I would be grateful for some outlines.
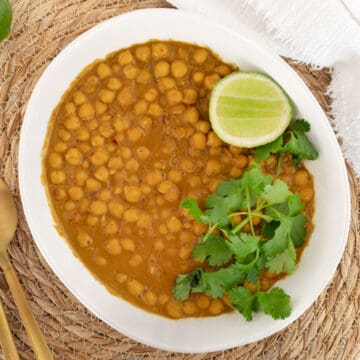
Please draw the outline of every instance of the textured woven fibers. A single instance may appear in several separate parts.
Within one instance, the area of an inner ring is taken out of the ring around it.
[[[360,186],[349,167],[352,205],[352,216],[351,229],[345,253],[332,282],[308,311],[299,319],[283,331],[256,343],[223,352],[196,355],[174,354],[147,347],[123,336],[93,316],[67,291],[42,258],[33,242],[24,217],[19,197],[17,177],[17,154],[20,128],[25,107],[36,81],[54,56],[78,35],[102,20],[138,8],[168,6],[165,2],[158,0],[127,1],[113,0],[12,0],[14,19],[11,37],[0,45],[0,175],[10,187],[16,200],[19,213],[19,224],[15,239],[10,246],[10,255],[37,318],[56,359],[76,360],[89,359],[189,359],[193,360],[208,359],[240,359],[245,360],[268,359],[360,359],[360,311],[360,283],[359,279],[360,257],[359,210]],[[0,272],[0,298],[5,305],[5,309],[22,359],[34,359],[30,344],[15,308],[13,300],[3,277]],[[328,109],[330,99],[324,94],[331,75],[327,70],[314,71],[303,65],[291,63],[313,92],[324,109]]]

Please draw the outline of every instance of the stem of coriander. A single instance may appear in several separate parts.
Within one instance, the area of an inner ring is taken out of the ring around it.
[[[202,240],[202,242],[205,242],[206,240],[212,232],[217,226],[218,225],[217,223],[212,226],[208,228],[210,229],[208,231],[204,236]]]
[[[235,234],[237,232],[247,223],[249,222],[249,218],[248,217],[246,218],[231,231],[231,233]]]
[[[283,153],[281,153],[278,159],[276,171],[275,178],[279,178],[278,177],[280,173],[281,164],[283,155]]]
[[[254,229],[252,221],[252,217],[250,205],[250,195],[249,190],[250,189],[246,188],[246,196],[247,202],[248,216],[250,224],[251,232],[254,237],[255,234]]]

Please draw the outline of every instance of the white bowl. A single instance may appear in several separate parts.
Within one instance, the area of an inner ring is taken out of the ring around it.
[[[35,87],[27,108],[21,133],[19,159],[19,181],[25,215],[36,243],[47,262],[67,288],[92,312],[118,331],[143,343],[166,350],[182,352],[206,352],[226,349],[262,339],[284,328],[300,316],[316,299],[331,279],[341,258],[347,238],[350,214],[349,188],[344,160],[335,137],[325,115],[308,88],[289,66],[278,56],[234,32],[214,24],[211,20],[190,15],[177,10],[163,9],[134,11],[103,22],[80,36],[64,49],[52,62],[45,71]],[[207,46],[227,61],[237,63],[241,69],[265,71],[281,84],[297,105],[299,116],[306,118],[312,125],[310,137],[320,153],[319,160],[306,163],[315,178],[316,201],[315,228],[310,241],[295,272],[279,283],[292,297],[293,313],[286,320],[275,320],[262,314],[257,314],[252,322],[247,322],[237,313],[225,314],[217,317],[193,319],[170,320],[144,311],[112,295],[99,283],[73,254],[66,242],[55,229],[44,188],[41,183],[41,153],[51,112],[70,83],[85,66],[113,51],[155,38],[179,40]]]

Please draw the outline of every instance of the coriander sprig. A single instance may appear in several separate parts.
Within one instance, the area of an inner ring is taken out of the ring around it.
[[[207,233],[201,237],[201,241],[193,248],[192,257],[202,262],[207,262],[210,266],[223,267],[214,271],[205,271],[199,268],[187,274],[178,275],[173,291],[174,298],[178,300],[186,300],[191,292],[202,292],[214,298],[222,297],[226,293],[233,306],[248,320],[252,320],[252,313],[260,310],[276,319],[287,317],[291,313],[290,298],[282,289],[276,288],[267,293],[260,290],[259,281],[262,273],[266,269],[276,274],[285,273],[291,273],[295,268],[297,258],[295,248],[302,246],[306,235],[305,225],[309,219],[300,213],[304,207],[298,195],[291,192],[286,183],[271,176],[264,175],[259,167],[255,166],[238,179],[224,181],[218,185],[214,194],[209,195],[205,201],[205,211],[201,209],[196,199],[190,198],[183,199],[182,205],[195,220],[209,226]],[[264,222],[260,233],[255,227],[252,220],[254,216],[259,216]],[[256,285],[256,291],[252,294],[244,285],[245,280]],[[240,215],[245,218],[238,224],[234,224],[231,220],[235,215]],[[248,222],[252,233],[248,234],[241,230]],[[221,235],[214,234],[215,228],[219,230]]]

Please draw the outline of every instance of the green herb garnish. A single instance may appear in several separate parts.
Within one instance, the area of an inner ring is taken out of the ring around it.
[[[10,4],[8,0],[0,0],[0,42],[8,36],[10,32],[10,28],[12,19],[12,10]]]
[[[206,198],[204,212],[199,206],[197,200],[190,198],[183,199],[182,205],[197,222],[208,224],[209,228],[207,233],[200,237],[200,242],[193,248],[192,257],[202,262],[207,262],[210,266],[225,267],[213,271],[209,271],[199,268],[187,274],[178,275],[173,291],[174,298],[178,300],[186,300],[190,293],[202,292],[213,298],[222,297],[226,292],[234,308],[238,310],[249,322],[252,318],[252,313],[260,310],[276,319],[288,317],[291,311],[290,298],[281,288],[274,288],[268,292],[261,291],[260,282],[260,276],[265,269],[277,274],[290,273],[295,269],[297,257],[295,248],[302,246],[306,235],[305,225],[309,219],[300,213],[304,207],[298,195],[291,192],[286,183],[271,176],[265,176],[259,167],[256,166],[244,173],[240,179],[232,179],[219,184],[215,192]],[[254,216],[259,217],[263,220],[262,233],[254,228],[253,220]],[[252,293],[244,285],[245,280],[256,285],[256,291]],[[244,233],[243,228],[248,223],[252,233]],[[241,215],[241,222],[236,224],[233,220],[236,215]],[[220,236],[213,233],[214,229],[220,230]],[[293,127],[292,133],[300,130]]]
[[[303,119],[294,121],[284,133],[278,138],[272,142],[256,148],[255,151],[254,157],[257,162],[268,159],[271,153],[283,153],[287,152],[292,154],[294,166],[299,167],[301,159],[313,160],[318,157],[318,152],[308,139],[305,134],[310,131],[310,124]]]

